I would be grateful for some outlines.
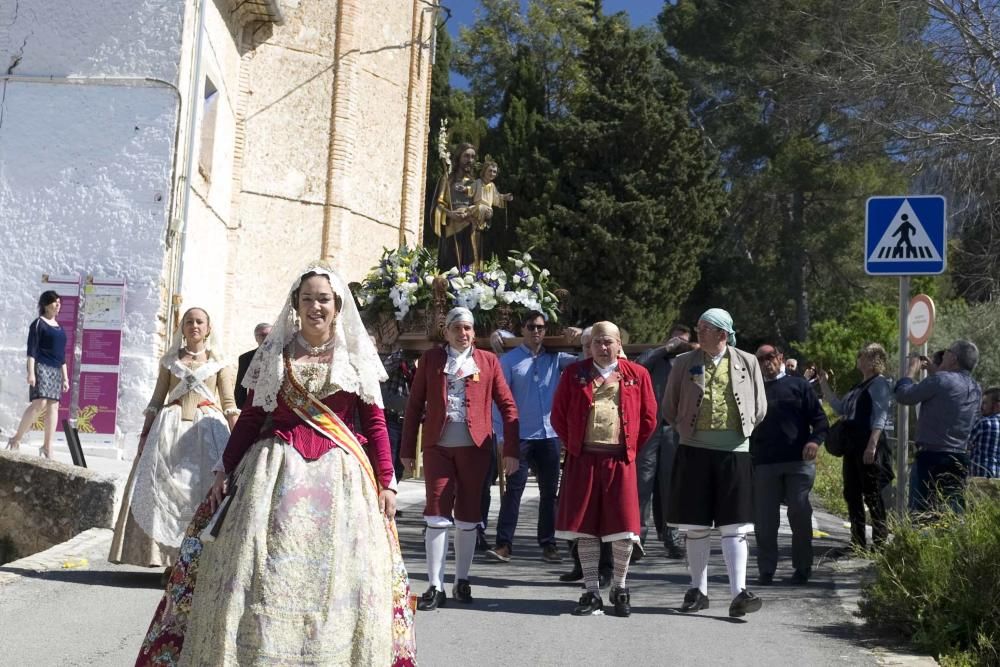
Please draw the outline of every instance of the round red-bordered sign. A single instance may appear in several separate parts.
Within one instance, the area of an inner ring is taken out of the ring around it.
[[[928,295],[920,294],[915,296],[910,300],[907,319],[908,331],[908,338],[911,345],[920,346],[927,342],[933,331],[935,316],[935,306],[933,300]]]

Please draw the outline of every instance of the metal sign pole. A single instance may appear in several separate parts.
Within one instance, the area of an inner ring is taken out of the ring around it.
[[[909,476],[907,468],[908,458],[908,418],[909,414],[908,406],[897,403],[897,410],[895,430],[896,438],[896,511],[900,519],[905,518],[907,507],[907,495]],[[900,328],[899,349],[899,356],[900,362],[898,379],[906,377],[908,370],[909,342],[908,337],[908,312],[910,297],[910,276],[901,276],[899,291],[899,324]]]

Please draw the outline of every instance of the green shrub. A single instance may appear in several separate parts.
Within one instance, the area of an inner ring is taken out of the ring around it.
[[[847,517],[847,507],[843,497],[842,459],[830,455],[825,449],[821,447],[816,460],[816,475],[813,487],[813,495],[817,504],[826,511],[841,517]]]
[[[898,341],[897,309],[868,301],[858,301],[840,318],[821,321],[813,324],[806,340],[797,347],[807,361],[832,372],[831,384],[840,395],[862,378],[855,368],[857,352],[867,343],[876,342],[885,346],[891,356]]]
[[[1000,663],[1000,500],[971,492],[969,509],[962,515],[948,513],[932,524],[919,526],[906,522],[892,526],[893,538],[874,558],[876,577],[862,592],[860,614],[867,622],[880,629],[902,634],[921,649],[940,657],[946,665],[995,665]]]

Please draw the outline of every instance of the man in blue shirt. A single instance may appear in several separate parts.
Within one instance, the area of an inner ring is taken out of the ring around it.
[[[501,562],[509,562],[512,554],[512,542],[518,519],[521,498],[527,481],[529,468],[534,467],[540,492],[537,538],[547,562],[561,562],[555,536],[555,505],[559,478],[561,445],[550,423],[552,403],[562,370],[576,360],[576,355],[546,351],[543,346],[547,318],[540,311],[530,311],[522,320],[523,344],[502,356],[501,363],[503,373],[518,408],[520,427],[520,468],[508,477],[497,523],[497,538],[495,548],[486,552],[488,557]],[[502,434],[498,413],[494,411],[495,433]]]
[[[906,405],[920,405],[916,434],[915,485],[911,487],[910,510],[921,513],[935,509],[940,502],[947,503],[955,512],[964,509],[964,490],[969,471],[967,448],[970,433],[980,413],[982,396],[981,388],[971,376],[979,358],[979,351],[975,344],[966,340],[956,340],[945,352],[938,371],[917,384],[916,380],[927,361],[918,357],[911,357],[908,376],[897,381],[894,391],[897,402]]]

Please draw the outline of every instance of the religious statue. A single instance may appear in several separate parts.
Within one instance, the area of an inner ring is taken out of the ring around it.
[[[442,176],[436,189],[433,217],[435,234],[439,237],[438,254],[438,267],[443,272],[455,267],[471,264],[476,261],[476,254],[473,249],[474,218],[471,210],[475,185],[474,173],[476,150],[471,144],[463,143],[457,147],[451,162],[452,166],[451,172]]]
[[[498,165],[488,154],[484,159],[479,178],[475,182],[473,188],[473,198],[470,215],[473,220],[472,242],[474,257],[474,263],[478,269],[485,256],[483,245],[483,232],[489,227],[493,214],[493,207],[506,208],[506,203],[513,200],[513,195],[509,193],[502,194],[497,191],[495,180],[498,173]]]

